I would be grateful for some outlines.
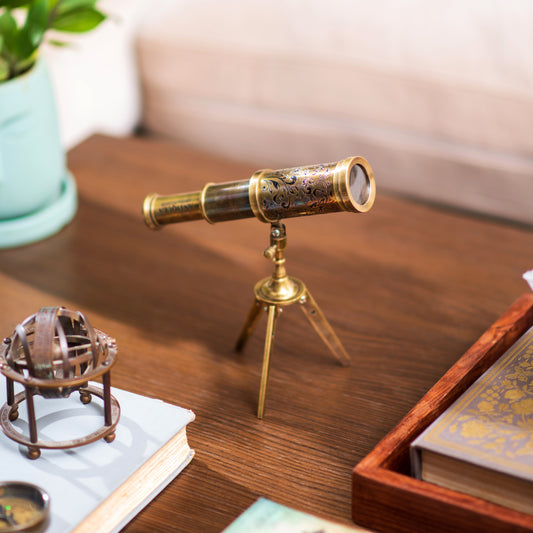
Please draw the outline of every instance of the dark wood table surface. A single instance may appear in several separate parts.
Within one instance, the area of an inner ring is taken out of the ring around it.
[[[265,418],[258,421],[256,414],[266,318],[262,319],[243,355],[234,354],[233,346],[253,299],[253,284],[271,274],[272,264],[261,255],[268,242],[269,226],[252,219],[210,225],[203,221],[175,224],[155,233],[144,226],[141,214],[142,199],[151,191],[164,194],[199,190],[205,183],[247,178],[265,163],[254,166],[220,159],[165,141],[137,138],[117,140],[96,135],[69,153],[69,166],[79,186],[79,209],[73,222],[54,237],[33,245],[0,252],[0,336],[10,335],[15,325],[44,306],[61,305],[83,311],[94,326],[117,338],[120,356],[112,377],[113,385],[193,409],[197,418],[188,428],[189,442],[197,453],[192,463],[126,527],[127,532],[219,532],[260,496],[345,524],[351,523],[351,477],[353,467],[379,442],[442,375],[520,294],[529,291],[520,274],[533,267],[533,230],[492,220],[469,216],[389,196],[379,189],[373,209],[365,215],[341,213],[286,220],[288,273],[305,281],[352,358],[352,366],[343,368],[332,357],[298,309],[290,305],[280,317],[273,354]]]

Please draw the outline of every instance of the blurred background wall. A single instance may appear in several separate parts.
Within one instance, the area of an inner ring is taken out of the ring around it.
[[[374,167],[378,188],[438,203],[533,224],[533,4],[525,0],[433,0],[327,0],[105,0],[100,7],[112,17],[100,29],[80,39],[72,49],[46,50],[56,86],[65,145],[70,147],[95,131],[124,136],[140,126],[150,134],[162,135],[205,150],[271,168],[330,161],[353,155],[364,155]]]

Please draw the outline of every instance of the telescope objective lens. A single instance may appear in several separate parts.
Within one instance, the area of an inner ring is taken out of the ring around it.
[[[358,205],[364,205],[368,201],[370,194],[370,181],[364,169],[360,165],[356,164],[350,169],[349,185],[350,192],[353,198]]]

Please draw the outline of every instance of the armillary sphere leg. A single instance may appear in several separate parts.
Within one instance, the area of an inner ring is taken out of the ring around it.
[[[30,442],[34,444],[38,442],[37,427],[35,412],[34,401],[34,390],[30,387],[25,387],[25,393],[27,405],[28,419],[29,424]],[[30,445],[28,448],[28,457],[33,460],[39,458],[41,454],[39,447]]]
[[[112,409],[111,382],[110,373],[108,372],[102,376],[103,389],[104,411],[104,426],[112,426],[113,422]],[[104,440],[109,443],[115,439],[115,433],[111,432],[104,437]]]
[[[32,387],[28,387],[25,389],[26,393],[26,399],[28,416],[30,439],[30,443],[36,443],[38,440],[36,419],[35,415],[34,398],[34,393]]]
[[[14,387],[14,383],[12,379],[8,378],[6,378],[7,396],[7,401],[8,405],[12,406],[14,404],[15,400]]]
[[[6,378],[7,396],[7,405],[11,407],[9,414],[9,420],[14,421],[18,418],[19,414],[18,409],[18,404],[16,404],[15,399],[14,386],[14,382],[11,378]]]

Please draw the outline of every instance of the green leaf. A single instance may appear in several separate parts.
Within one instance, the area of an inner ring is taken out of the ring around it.
[[[13,44],[12,42],[7,54],[5,46],[3,56],[9,61],[11,69],[11,77],[14,77],[28,70],[34,63],[39,49],[34,47],[29,39],[28,32],[21,30],[14,35]]]
[[[0,33],[5,36],[5,35],[14,33],[17,29],[17,25],[15,19],[9,10],[0,15]]]
[[[57,10],[59,14],[64,14],[64,13],[83,8],[89,8],[94,9],[97,0],[57,0]]]
[[[6,7],[12,9],[30,5],[31,4],[31,0],[0,0],[0,7]]]
[[[31,53],[31,54],[20,59],[17,62],[12,73],[13,76],[16,76],[25,72],[31,68],[35,63],[38,57],[38,48]]]
[[[34,49],[38,47],[42,41],[45,32],[47,28],[48,16],[48,0],[34,0],[28,11],[25,24],[22,31],[27,32],[27,39]]]
[[[9,78],[10,71],[9,64],[4,58],[0,57],[0,81],[3,81]]]
[[[72,43],[67,42],[65,41],[61,41],[53,39],[47,39],[47,42],[52,45],[58,47],[66,47],[71,46]]]
[[[35,47],[31,41],[28,29],[24,27],[19,29],[13,16],[9,9],[0,16],[0,33],[3,37],[4,43],[2,56],[11,63],[11,76],[19,72],[18,63],[25,60],[33,54]]]
[[[3,38],[5,47],[9,52],[14,53],[16,46],[16,38],[18,30],[16,21],[10,11],[5,11],[0,17],[0,34]]]
[[[51,26],[54,29],[60,31],[76,33],[81,33],[89,31],[97,27],[100,23],[106,19],[105,15],[96,9],[83,7],[59,15],[52,21]]]

